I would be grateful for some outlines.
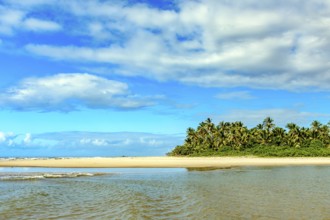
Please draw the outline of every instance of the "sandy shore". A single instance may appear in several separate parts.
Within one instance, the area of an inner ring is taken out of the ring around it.
[[[0,167],[43,167],[78,168],[193,168],[216,167],[224,168],[242,166],[293,166],[316,165],[330,165],[330,158],[265,158],[243,157],[194,157],[190,158],[184,157],[103,157],[98,158],[66,158],[42,159],[44,158],[36,159],[24,159],[0,160]]]

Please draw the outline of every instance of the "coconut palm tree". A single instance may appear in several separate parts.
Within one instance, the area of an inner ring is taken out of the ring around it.
[[[193,152],[196,147],[198,143],[198,137],[196,131],[192,128],[188,128],[187,131],[187,136],[185,140],[185,145],[187,146],[187,150],[191,153]]]
[[[247,145],[248,141],[248,130],[244,125],[242,122],[238,121],[232,124],[233,142],[234,148],[238,150],[239,150],[243,148]]]
[[[272,118],[268,117],[267,117],[263,120],[262,127],[263,125],[264,135],[264,143],[269,145],[271,143],[272,135],[272,130],[273,130],[275,126],[274,121]]]
[[[287,143],[292,147],[300,147],[300,138],[301,134],[299,126],[294,123],[288,123],[286,126],[289,130],[287,138]]]
[[[283,145],[284,145],[286,137],[286,134],[285,129],[279,127],[275,127],[273,130],[273,133],[271,143],[278,146]]]
[[[240,152],[244,152],[244,149],[257,147],[261,145],[262,154],[268,151],[267,146],[288,146],[296,148],[305,147],[310,147],[311,151],[311,154],[315,155],[317,148],[324,147],[330,148],[330,123],[323,125],[317,121],[313,121],[310,128],[300,127],[293,123],[289,123],[285,126],[288,130],[278,127],[276,127],[271,118],[269,117],[264,119],[262,124],[258,124],[255,128],[249,129],[240,121],[234,122],[220,122],[216,127],[210,118],[207,119],[198,125],[197,129],[189,128],[187,130],[187,136],[183,145],[179,145],[172,151],[171,155],[186,155],[202,153],[206,151],[215,152],[220,151],[225,148],[225,151],[232,149],[234,153]],[[296,149],[290,149],[288,156],[293,152],[297,153]],[[325,151],[320,151],[322,155],[330,155],[330,150],[329,148],[329,153],[324,154]],[[269,151],[271,154],[272,150]]]
[[[268,132],[270,132],[275,126],[274,122],[273,124],[274,120],[272,118],[268,117],[266,117],[263,121],[263,125],[262,123],[263,129],[264,129]]]
[[[250,135],[250,140],[249,140],[251,145],[257,145],[264,144],[264,139],[265,133],[263,129],[263,125],[262,124],[258,124],[257,126],[253,128],[249,131]]]
[[[311,123],[311,130],[312,138],[314,139],[318,139],[320,134],[322,124],[319,121],[315,120]]]

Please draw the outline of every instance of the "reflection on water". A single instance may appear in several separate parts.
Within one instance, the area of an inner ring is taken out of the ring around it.
[[[296,167],[254,168],[237,168],[221,170],[197,171],[188,171],[184,169],[68,169],[29,169],[24,171],[30,175],[38,174],[71,173],[108,173],[108,175],[81,176],[77,178],[68,178],[64,176],[60,178],[46,178],[29,181],[0,181],[0,215],[2,219],[134,219],[330,219],[330,167]],[[17,170],[4,169],[0,171],[0,176],[18,175]]]

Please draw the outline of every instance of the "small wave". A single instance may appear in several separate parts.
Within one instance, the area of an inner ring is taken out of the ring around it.
[[[43,175],[46,178],[69,178],[82,177],[86,177],[100,175],[102,174],[88,173],[48,173]]]
[[[18,181],[29,180],[33,180],[44,179],[45,177],[41,175],[30,176],[16,175],[18,176],[11,175],[9,176],[2,176],[0,177],[0,181]]]
[[[57,160],[66,159],[71,159],[71,157],[0,157],[0,160],[6,160],[4,161],[11,160],[46,160],[53,159]]]
[[[5,161],[15,160],[19,158],[13,157],[0,157],[0,160]]]
[[[91,177],[96,176],[107,175],[104,173],[25,173],[23,174],[7,174],[3,176],[0,176],[0,181],[14,181],[33,180],[50,179],[53,178],[68,178],[87,177]]]

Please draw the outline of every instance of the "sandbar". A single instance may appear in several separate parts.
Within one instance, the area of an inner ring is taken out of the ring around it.
[[[173,157],[164,156],[160,157],[92,157],[84,158],[86,157],[68,158],[42,158],[8,159],[0,159],[0,167],[38,167],[61,168],[208,168],[206,167],[215,168],[225,168],[247,166],[307,166],[311,165],[318,166],[330,166],[330,157],[314,157],[292,158],[269,158],[247,157]]]

